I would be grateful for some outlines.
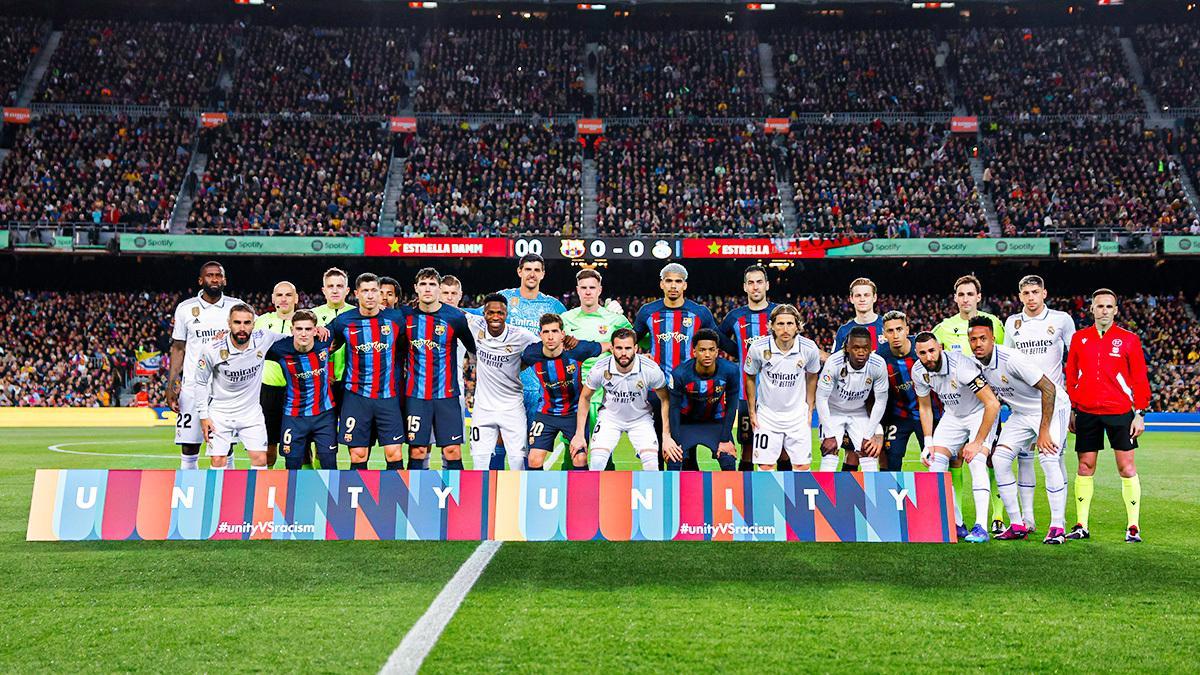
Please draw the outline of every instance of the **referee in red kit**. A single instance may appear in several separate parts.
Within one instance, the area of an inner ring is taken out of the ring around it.
[[[1118,308],[1116,295],[1111,289],[1101,288],[1092,293],[1091,308],[1095,325],[1076,332],[1070,345],[1066,368],[1066,388],[1072,404],[1071,429],[1076,435],[1075,447],[1078,457],[1078,472],[1074,482],[1078,521],[1066,538],[1080,540],[1089,538],[1088,519],[1094,486],[1094,476],[1098,451],[1104,448],[1104,436],[1115,453],[1128,520],[1125,542],[1141,542],[1138,524],[1141,495],[1141,488],[1134,457],[1137,439],[1145,430],[1144,413],[1150,402],[1150,391],[1142,345],[1137,334],[1114,324]]]

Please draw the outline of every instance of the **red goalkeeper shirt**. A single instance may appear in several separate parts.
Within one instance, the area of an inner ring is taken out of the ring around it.
[[[1138,336],[1130,331],[1114,324],[1102,337],[1094,326],[1075,332],[1069,349],[1066,370],[1066,388],[1074,408],[1079,411],[1100,415],[1123,415],[1132,409],[1145,410],[1150,404],[1150,392],[1143,350]]]

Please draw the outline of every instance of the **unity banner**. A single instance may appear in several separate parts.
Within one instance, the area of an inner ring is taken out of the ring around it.
[[[715,541],[897,542],[954,542],[956,538],[948,473],[783,472],[391,471],[37,470],[26,539],[33,541],[124,540],[298,540]]]

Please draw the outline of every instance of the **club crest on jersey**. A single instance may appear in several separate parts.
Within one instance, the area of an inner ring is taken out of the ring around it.
[[[440,336],[445,335],[446,331],[445,325],[439,324],[434,327],[434,334]]]
[[[1000,379],[1002,383],[1006,385],[1009,384],[1009,380],[1007,376],[1007,375],[1002,374]]]
[[[476,339],[479,340],[483,340],[484,338],[484,332],[485,331],[481,330],[477,333]]]
[[[1014,323],[1014,328],[1018,331],[1021,327],[1023,322],[1022,319],[1016,319]]]
[[[873,382],[873,378],[869,377],[868,376],[865,380],[865,385],[870,386]]]
[[[572,374],[576,371],[576,367],[575,364],[567,364],[565,368],[565,370],[568,374]]]
[[[612,374],[610,371],[606,370],[603,375],[604,379],[608,381],[612,379]]]
[[[517,297],[514,297],[509,299],[509,306],[514,309],[518,306],[519,300]]]
[[[684,317],[681,322],[683,327],[688,328],[692,327],[694,321],[692,317]]]
[[[195,317],[199,317],[201,311],[200,307],[196,306],[194,306],[191,310],[192,316]]]
[[[960,386],[956,378],[952,377],[950,380],[950,385],[952,389],[956,389]]]
[[[350,443],[352,440],[352,435],[351,433],[347,433],[344,435],[344,439],[345,443]]]
[[[602,325],[598,327],[598,333],[603,336],[603,335],[607,334],[608,330],[608,326],[604,325]]]
[[[256,350],[256,358],[261,359],[263,358],[263,354],[261,350]]]
[[[229,355],[229,351],[225,349],[221,349],[219,354],[221,360],[225,360],[228,359]]]
[[[326,361],[328,357],[328,355],[326,351],[321,351],[318,355],[318,359],[321,361]]]
[[[645,383],[641,380],[637,380],[635,384],[635,388],[639,389],[639,390],[643,388]]]
[[[1055,331],[1055,329],[1053,325],[1051,325],[1047,327],[1047,334],[1049,335],[1053,335]]]
[[[381,334],[386,336],[391,334],[392,330],[390,325],[381,325]]]
[[[762,357],[765,361],[769,361],[771,358],[771,352],[769,348],[765,348],[763,351]]]
[[[931,380],[930,374],[927,372],[923,374],[923,378],[926,384],[930,384]]]
[[[291,445],[284,445],[283,444],[282,449],[283,454],[290,454],[291,449]]]

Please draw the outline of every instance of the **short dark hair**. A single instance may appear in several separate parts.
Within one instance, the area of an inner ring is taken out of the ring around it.
[[[1097,296],[1102,295],[1111,295],[1114,299],[1114,301],[1118,299],[1117,293],[1108,288],[1099,288],[1091,293],[1091,298],[1094,300]]]
[[[489,304],[495,302],[502,303],[507,309],[508,300],[505,296],[499,293],[490,293],[484,297],[480,306],[485,307]]]
[[[872,339],[872,337],[869,330],[863,326],[854,326],[849,332],[846,339],[846,343],[847,345],[851,339],[866,339],[869,343]]]
[[[714,330],[709,328],[705,328],[698,331],[692,339],[691,347],[694,349],[703,341],[713,341],[719,348],[720,344],[720,339],[719,334]]]
[[[611,337],[611,341],[614,342],[619,339],[633,339],[636,345],[637,336],[635,331],[629,328],[622,327],[614,331]]]
[[[983,327],[987,328],[994,333],[995,329],[993,322],[989,317],[978,315],[968,320],[968,330],[977,327]]]
[[[202,264],[199,271],[201,277],[204,273],[207,268],[214,266],[220,268],[224,273],[224,269],[222,264],[214,260],[210,260]]]
[[[358,276],[355,281],[355,288],[358,289],[365,283],[379,282],[379,277],[373,273],[366,272],[359,275]]]
[[[292,321],[293,325],[298,321],[310,321],[315,324],[319,323],[316,316],[312,311],[306,309],[302,309],[297,311],[293,314]]]
[[[1026,286],[1036,286],[1041,288],[1045,288],[1045,284],[1043,278],[1038,275],[1030,274],[1021,278],[1018,284],[1018,291]]]
[[[600,273],[594,269],[588,268],[580,270],[576,275],[576,281],[578,282],[587,279],[595,279],[598,283],[602,284],[602,277]]]
[[[439,284],[442,285],[455,286],[461,288],[462,284],[460,280],[455,276],[453,275],[445,275],[441,277]]]
[[[415,281],[419,282],[425,279],[433,279],[440,284],[441,276],[439,272],[434,267],[426,267],[420,269],[416,274]]]
[[[540,328],[553,324],[557,324],[561,330],[564,326],[562,317],[558,313],[549,312],[542,315],[539,320],[539,328]]]
[[[743,280],[745,281],[749,274],[756,272],[761,273],[765,280],[768,276],[768,271],[765,266],[756,263],[749,266],[743,271]]]
[[[542,265],[543,269],[545,269],[545,260],[541,255],[534,253],[528,253],[521,257],[518,262],[518,269],[522,268],[525,264],[532,263],[538,263]]]
[[[348,276],[346,272],[337,267],[330,267],[323,273],[322,278],[323,282],[330,277],[339,276],[348,280]]]
[[[253,316],[257,316],[255,310],[249,305],[243,302],[242,303],[238,303],[232,306],[229,313],[231,315],[235,312],[243,312],[251,314]]]
[[[398,293],[400,286],[398,281],[392,277],[388,276],[381,276],[378,280],[380,286],[389,285],[393,287],[394,291]]]
[[[978,278],[973,275],[965,275],[960,277],[954,282],[953,289],[955,292],[960,286],[969,284],[974,286],[976,293],[982,295],[982,288],[981,283]]]
[[[923,331],[918,333],[915,337],[915,343],[921,343],[931,341],[936,341],[937,343],[938,339],[934,333],[929,331]]]
[[[882,320],[885,324],[890,321],[897,320],[902,321],[906,326],[908,323],[907,316],[904,312],[897,310],[892,310],[887,312],[883,315]]]

